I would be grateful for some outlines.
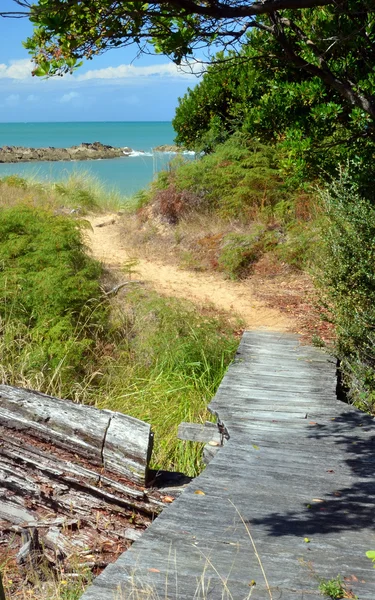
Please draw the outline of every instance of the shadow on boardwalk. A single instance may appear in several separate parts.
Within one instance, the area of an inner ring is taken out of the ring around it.
[[[334,578],[339,574],[347,581],[360,600],[375,600],[375,572],[364,553],[375,547],[374,518],[375,483],[375,425],[373,419],[339,401],[336,395],[336,363],[328,355],[317,349],[300,345],[298,336],[261,331],[244,333],[235,361],[229,368],[210,407],[225,422],[231,438],[200,476],[191,482],[181,496],[160,515],[140,539],[112,565],[102,573],[84,595],[82,600],[113,600],[117,591],[121,600],[131,598],[134,576],[140,589],[147,584],[155,593],[153,597],[171,600],[242,600],[251,596],[251,600],[316,600],[321,597],[318,586],[320,580]],[[202,572],[211,589],[202,592]],[[270,585],[266,584],[257,553],[261,560]],[[246,526],[250,529],[257,551],[252,546]],[[174,590],[165,584],[172,579],[177,583]],[[252,580],[256,581],[256,587],[248,588]],[[174,564],[171,574],[170,556]]]
[[[324,497],[317,499],[324,501],[306,505],[301,505],[300,511],[280,513],[276,512],[261,519],[252,519],[252,524],[265,526],[270,536],[277,536],[291,535],[302,536],[318,534],[326,534],[334,532],[356,531],[371,528],[374,521],[375,491],[374,481],[375,475],[375,447],[374,422],[373,418],[365,414],[354,412],[344,412],[327,423],[323,424],[318,423],[309,425],[309,432],[307,439],[318,440],[329,445],[335,444],[339,447],[345,459],[345,463],[350,469],[356,481],[352,486],[341,487]],[[328,478],[335,473],[330,467],[330,455],[328,451],[324,467]]]

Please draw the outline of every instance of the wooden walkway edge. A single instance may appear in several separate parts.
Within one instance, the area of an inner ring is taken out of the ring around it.
[[[375,548],[374,515],[375,483],[375,423],[371,418],[336,399],[336,362],[321,350],[300,345],[298,336],[268,332],[245,332],[234,363],[230,367],[209,407],[218,413],[230,433],[230,439],[199,477],[192,481],[178,499],[164,510],[139,540],[114,563],[108,566],[83,595],[81,600],[199,599],[216,600],[226,598],[236,600],[315,600],[322,597],[318,590],[319,578],[331,579],[338,575],[360,600],[375,600],[375,571],[365,555],[366,551]]]

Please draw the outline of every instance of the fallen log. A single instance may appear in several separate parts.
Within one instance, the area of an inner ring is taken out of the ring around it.
[[[51,568],[67,572],[78,565],[90,565],[96,569],[116,559],[164,507],[160,492],[145,488],[153,439],[150,426],[143,422],[119,413],[76,404],[39,393],[1,385],[0,390],[0,528],[4,537],[10,541],[17,535],[19,552],[14,556],[21,569],[26,569],[32,565],[46,564]]]
[[[40,393],[4,385],[0,385],[0,424],[7,428],[24,432],[31,436],[60,448],[74,452],[105,470],[122,475],[139,484],[146,484],[148,465],[151,455],[153,438],[150,425],[135,418],[108,410],[102,410],[45,395]]]

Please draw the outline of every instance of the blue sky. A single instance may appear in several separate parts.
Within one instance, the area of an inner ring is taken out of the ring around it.
[[[32,66],[27,52],[21,44],[32,31],[31,23],[26,19],[8,19],[0,18],[0,122],[65,121],[135,121],[152,120],[170,121],[173,117],[178,97],[183,96],[188,87],[194,87],[198,80],[195,76],[178,69],[166,56],[146,56],[136,59],[137,48],[116,49],[85,63],[75,74],[46,80],[31,76]],[[13,0],[0,0],[1,11],[19,9]]]

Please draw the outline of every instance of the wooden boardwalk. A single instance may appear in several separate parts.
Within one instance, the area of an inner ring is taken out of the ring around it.
[[[228,370],[210,407],[217,412],[228,428],[231,438],[200,476],[191,482],[181,496],[160,515],[140,539],[115,563],[106,568],[83,595],[82,600],[195,599],[234,599],[312,600],[323,597],[318,592],[318,578],[332,579],[339,574],[360,600],[375,600],[375,571],[364,552],[375,547],[374,517],[375,475],[375,425],[373,419],[336,399],[336,365],[332,358],[317,349],[299,345],[298,336],[265,332],[245,332],[235,361]],[[263,573],[248,532],[253,540],[263,568]]]

